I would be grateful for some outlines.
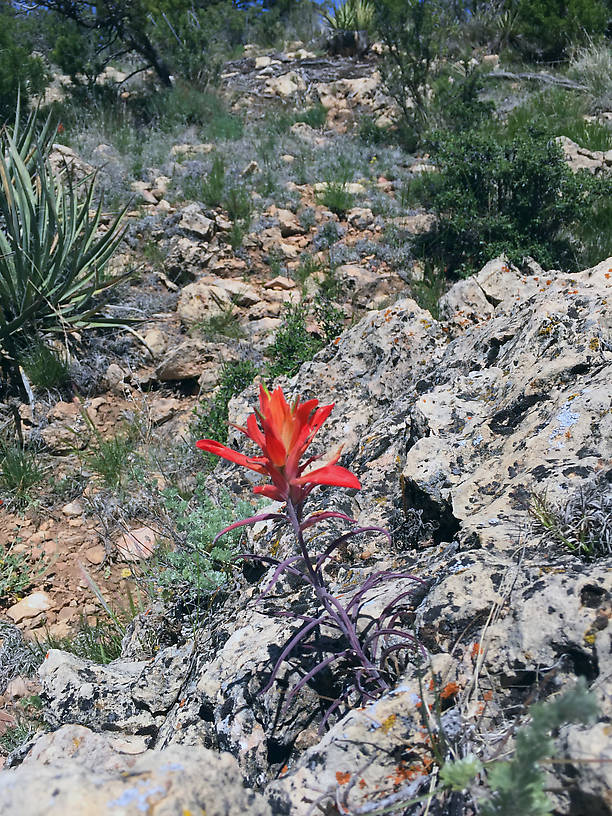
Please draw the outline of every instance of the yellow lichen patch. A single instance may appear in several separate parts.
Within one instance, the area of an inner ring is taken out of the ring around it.
[[[381,724],[381,729],[384,733],[388,733],[393,727],[395,723],[397,718],[397,714],[390,714]]]

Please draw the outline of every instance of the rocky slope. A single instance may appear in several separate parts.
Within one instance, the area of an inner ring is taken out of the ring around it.
[[[316,689],[307,687],[283,710],[287,686],[300,676],[299,660],[293,659],[269,691],[260,694],[278,653],[296,627],[274,611],[312,601],[298,586],[283,582],[273,599],[257,601],[261,587],[251,575],[194,627],[181,619],[181,608],[153,608],[137,619],[125,639],[122,659],[102,667],[53,649],[40,669],[45,717],[52,729],[11,760],[16,767],[0,772],[0,810],[4,813],[239,813],[251,814],[366,813],[380,799],[401,791],[406,801],[434,784],[434,746],[423,724],[423,710],[439,699],[440,719],[430,718],[434,734],[440,727],[458,756],[473,752],[487,759],[503,752],[527,705],[586,678],[601,707],[598,724],[562,728],[564,764],[556,772],[554,803],[557,814],[609,814],[612,790],[610,597],[612,458],[612,258],[573,277],[552,272],[524,276],[501,260],[490,263],[477,277],[455,285],[445,297],[440,323],[409,298],[368,314],[302,368],[287,390],[337,404],[319,439],[321,451],[343,442],[343,463],[359,475],[364,489],[352,496],[332,488],[313,495],[312,507],[352,513],[362,524],[383,524],[392,531],[393,547],[382,537],[354,537],[328,575],[335,593],[348,595],[377,568],[403,569],[422,579],[418,584],[399,577],[368,596],[375,610],[403,591],[412,590],[406,617],[428,659],[402,665],[393,689],[377,701],[344,714],[321,736],[321,702]],[[260,553],[291,553],[291,539],[264,523],[253,530],[248,545]],[[567,528],[589,517],[593,548],[588,556],[569,549]],[[250,485],[233,466],[219,465],[214,480],[239,491]],[[431,812],[471,812],[469,800],[458,794],[435,805]],[[254,387],[232,403],[233,419],[242,422],[254,401]],[[538,526],[528,511],[538,499],[559,525]]]

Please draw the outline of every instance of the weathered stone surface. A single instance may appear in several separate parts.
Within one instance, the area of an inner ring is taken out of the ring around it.
[[[120,771],[91,768],[70,760],[58,761],[48,765],[30,764],[0,774],[0,810],[7,816],[19,816],[25,812],[34,816],[65,816],[72,814],[83,816],[98,816],[103,813],[139,816],[145,812],[163,816],[204,813],[208,816],[234,816],[239,813],[248,816],[271,816],[270,808],[260,795],[244,788],[234,759],[226,754],[219,754],[204,748],[173,746],[162,752],[150,751],[133,761],[127,762]]]
[[[297,92],[305,89],[305,83],[301,76],[294,71],[292,71],[278,77],[274,77],[266,80],[266,86],[268,91],[276,95],[283,97],[289,97]]]
[[[184,230],[195,235],[199,239],[208,240],[213,236],[216,222],[206,217],[201,211],[199,204],[190,204],[182,210],[180,214],[179,227]]]
[[[173,281],[185,283],[199,276],[209,263],[211,256],[207,249],[207,243],[194,240],[186,236],[174,236],[170,239],[168,253],[163,266],[166,275]]]
[[[347,214],[347,220],[350,225],[356,229],[360,230],[364,230],[370,227],[373,223],[375,219],[371,209],[359,207],[354,207]]]
[[[493,313],[494,307],[487,299],[484,291],[474,276],[453,284],[449,291],[440,299],[439,308],[441,318],[450,322],[457,328],[464,329],[475,323],[479,323],[489,318]]]
[[[375,307],[377,303],[388,299],[391,294],[403,288],[402,281],[394,271],[382,273],[378,270],[368,266],[362,266],[355,264],[344,264],[337,267],[335,271],[335,276],[342,290],[344,300],[359,308],[368,309]]]
[[[504,299],[498,282],[491,284],[492,275],[482,275],[484,286],[502,298],[493,318],[483,325],[467,331],[451,345],[437,368],[446,382],[422,393],[412,409],[412,420],[419,428],[421,437],[408,454],[402,478],[411,501],[433,513],[431,502],[444,517],[458,521],[465,539],[475,533],[483,546],[504,549],[513,547],[518,529],[526,520],[526,508],[532,491],[546,492],[549,499],[560,499],[577,489],[581,479],[596,475],[612,456],[612,426],[608,408],[611,398],[612,360],[599,338],[606,333],[609,310],[606,298],[612,287],[602,271],[610,267],[607,261],[591,272],[527,282],[530,289],[540,284],[537,295],[513,306],[518,295],[509,282]],[[452,366],[452,360],[465,360],[464,366]],[[439,454],[432,449],[437,441]]]
[[[581,170],[586,170],[591,173],[596,174],[612,171],[612,151],[592,151],[582,147],[574,142],[568,136],[559,136],[556,140],[560,145],[563,151],[565,158],[573,172]]]
[[[47,721],[54,727],[69,723],[91,726],[95,730],[121,731],[128,734],[149,735],[156,733],[157,727],[153,715],[134,701],[131,694],[132,685],[138,680],[144,667],[143,663],[116,661],[106,667],[55,649],[51,649],[39,670],[44,696],[48,703],[44,711]]]
[[[24,766],[50,765],[61,760],[71,760],[77,765],[97,772],[110,773],[125,771],[135,762],[137,757],[147,750],[147,737],[110,733],[97,733],[81,725],[63,725],[55,731],[41,734],[34,742],[23,760]]]
[[[32,618],[52,608],[53,604],[51,599],[47,593],[43,591],[37,591],[27,596],[20,601],[13,605],[7,610],[7,614],[15,623],[19,623],[25,619]]]
[[[146,526],[127,531],[119,537],[116,544],[119,555],[125,561],[130,562],[134,562],[149,558],[153,555],[158,545],[158,537],[155,531],[151,528]]]
[[[181,646],[169,647],[158,653],[152,663],[147,665],[132,688],[132,698],[154,714],[162,714],[168,711],[177,701],[190,669],[193,650],[193,642],[189,642]]]
[[[197,282],[187,285],[181,290],[177,306],[177,313],[183,323],[189,326],[220,314],[232,305],[232,300],[227,288],[216,285],[205,280],[198,280]]]
[[[316,732],[322,716],[321,688],[307,687],[284,709],[288,689],[305,673],[304,655],[297,654],[281,668],[277,682],[261,694],[276,660],[297,625],[279,614],[288,607],[308,615],[314,600],[292,577],[277,584],[275,597],[256,601],[267,579],[248,577],[236,592],[231,591],[201,628],[193,654],[179,620],[160,651],[148,641],[167,630],[157,612],[134,621],[124,643],[126,659],[101,667],[53,652],[43,668],[45,713],[50,723],[77,722],[154,742],[161,755],[173,744],[183,744],[196,754],[204,746],[233,753],[248,784],[264,786],[275,813],[307,814],[317,801],[331,812],[333,800],[357,812],[400,785],[429,788],[432,756],[421,717],[438,698],[444,700],[443,727],[459,747],[468,733],[484,753],[491,733],[510,736],[512,719],[524,715],[526,702],[569,687],[580,674],[592,685],[603,714],[597,726],[562,730],[563,754],[576,758],[554,772],[572,780],[573,792],[556,804],[557,813],[606,813],[609,784],[607,766],[580,762],[579,758],[607,758],[612,701],[606,680],[612,671],[610,600],[612,586],[609,558],[581,559],[562,542],[535,528],[527,509],[534,492],[545,492],[552,507],[581,494],[610,502],[612,353],[610,349],[612,258],[577,275],[545,272],[531,264],[526,275],[497,258],[472,280],[456,286],[443,307],[456,329],[457,337],[409,298],[368,313],[283,384],[287,394],[336,404],[312,446],[316,455],[343,444],[341,463],[357,473],[363,488],[359,493],[320,488],[312,493],[310,509],[345,511],[366,525],[379,523],[392,529],[392,545],[381,535],[357,535],[346,541],[328,576],[332,593],[342,600],[375,569],[408,571],[421,579],[404,612],[431,666],[420,684],[413,665],[399,665],[390,690],[373,704],[340,714],[323,737]],[[270,521],[251,529],[249,547],[260,555],[290,555],[293,541]],[[207,483],[212,493],[222,484],[247,492],[258,477],[224,462]],[[255,385],[230,403],[230,419],[242,426],[257,397]],[[363,606],[372,616],[402,590],[397,579]],[[229,445],[251,453],[243,435],[231,429]],[[324,689],[348,679],[333,666]],[[322,527],[312,544],[318,548],[327,534]],[[264,296],[286,298],[287,292],[270,289]]]
[[[213,343],[192,339],[184,342],[169,351],[163,358],[156,369],[156,376],[162,381],[169,381],[196,378],[201,377],[206,370],[215,373],[222,363],[234,358],[233,352],[225,345]]]
[[[278,209],[275,214],[279,222],[279,226],[282,237],[289,237],[295,235],[303,235],[306,231],[301,225],[295,213],[285,209]]]

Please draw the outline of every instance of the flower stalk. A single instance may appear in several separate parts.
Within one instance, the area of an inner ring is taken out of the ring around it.
[[[342,706],[347,707],[374,699],[391,688],[389,657],[403,651],[413,651],[417,645],[413,635],[401,628],[401,618],[408,609],[413,589],[399,591],[376,617],[366,614],[367,594],[393,580],[421,581],[403,572],[381,571],[373,573],[346,603],[331,593],[326,583],[323,569],[336,550],[353,536],[368,534],[383,534],[390,540],[389,532],[376,526],[359,527],[354,519],[343,513],[332,511],[314,513],[304,519],[304,504],[313,489],[319,485],[332,485],[360,489],[360,482],[354,474],[337,464],[342,449],[337,450],[323,466],[312,468],[319,456],[304,457],[318,430],[331,413],[334,405],[320,406],[317,400],[287,402],[280,387],[271,393],[263,385],[260,389],[260,404],[248,418],[245,427],[235,426],[261,449],[262,456],[248,456],[213,440],[199,440],[197,447],[269,477],[270,483],[256,486],[253,491],[284,503],[284,511],[265,513],[236,522],[220,532],[215,540],[235,528],[266,520],[288,524],[294,532],[299,553],[280,559],[246,552],[239,556],[274,568],[273,574],[258,599],[268,596],[284,574],[300,578],[314,593],[317,603],[314,614],[301,614],[289,609],[275,613],[299,622],[300,626],[281,650],[262,693],[268,691],[276,680],[282,665],[299,650],[317,658],[303,666],[303,675],[286,695],[285,708],[304,686],[314,681],[321,672],[339,662],[345,671],[333,682],[339,688],[337,696],[322,718],[321,729],[325,727],[330,715]],[[350,523],[351,529],[332,540],[322,553],[311,555],[303,532],[314,525],[331,519],[339,519]],[[321,628],[330,629],[338,635],[334,643],[321,635]]]

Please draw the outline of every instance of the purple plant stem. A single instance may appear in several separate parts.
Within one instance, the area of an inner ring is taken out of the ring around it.
[[[309,554],[305,544],[297,512],[292,502],[287,500],[287,514],[293,527],[306,567],[306,573],[320,603],[334,621],[339,623],[340,627],[347,639],[352,651],[359,662],[369,673],[382,690],[387,690],[389,686],[369,659],[363,649],[354,625],[343,606],[332,596],[324,585],[322,577],[314,568]]]
[[[262,694],[270,689],[276,677],[282,663],[288,656],[298,643],[313,629],[320,624],[322,618],[318,618],[310,620],[305,627],[301,628],[297,634],[293,636],[283,649],[272,671],[271,677],[266,685],[262,690]]]

